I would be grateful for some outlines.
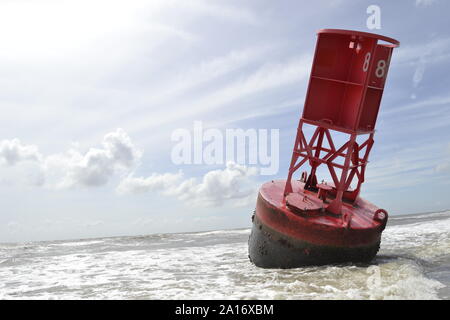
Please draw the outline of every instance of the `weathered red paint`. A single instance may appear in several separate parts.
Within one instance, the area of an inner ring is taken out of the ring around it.
[[[282,195],[286,180],[275,180],[266,183],[261,187],[257,201],[256,214],[262,223],[279,232],[295,239],[306,241],[316,245],[330,245],[346,247],[369,245],[379,241],[381,233],[385,226],[385,219],[375,220],[374,216],[378,208],[372,204],[358,197],[354,203],[345,203],[342,207],[342,215],[335,215],[321,209],[327,205],[317,198],[317,193],[304,189],[304,183],[300,181],[292,181],[293,194],[299,195],[301,202],[303,197],[307,197],[304,208],[302,204],[294,203],[295,208],[289,207],[289,197],[287,202]],[[350,212],[353,218],[347,223],[341,218]],[[313,202],[313,205],[308,205],[308,201]],[[296,211],[295,207],[301,209]]]

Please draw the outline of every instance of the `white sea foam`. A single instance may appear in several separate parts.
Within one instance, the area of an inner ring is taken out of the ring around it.
[[[105,241],[97,240],[83,240],[79,241],[70,241],[59,243],[55,243],[50,245],[53,246],[71,246],[69,247],[76,246],[89,246],[89,245],[102,243]]]
[[[389,220],[402,220],[406,218],[416,219],[431,218],[442,217],[446,217],[450,218],[450,211],[441,211],[439,212],[431,212],[427,213],[410,215],[406,215],[390,216]]]
[[[396,251],[401,248],[406,253],[411,253],[421,258],[432,258],[441,255],[450,254],[450,217],[447,219],[435,220],[424,222],[420,222],[403,225],[398,225],[386,228],[386,230],[383,234],[383,246],[388,249],[393,247]]]
[[[247,255],[247,242],[249,229],[217,231],[189,234],[182,234],[141,237],[110,238],[102,244],[102,240],[64,242],[65,246],[56,246],[52,243],[37,243],[27,246],[6,246],[0,250],[0,299],[247,299],[439,299],[441,290],[449,285],[428,276],[428,264],[434,265],[449,253],[450,219],[433,221],[391,226],[385,230],[380,254],[373,264],[366,266],[346,265],[302,268],[286,270],[270,270],[257,268],[249,262]],[[101,243],[101,250],[97,249]]]
[[[195,236],[216,235],[221,234],[221,235],[226,234],[250,234],[251,229],[240,229],[238,230],[216,230],[212,231],[200,232],[193,233],[190,235]]]

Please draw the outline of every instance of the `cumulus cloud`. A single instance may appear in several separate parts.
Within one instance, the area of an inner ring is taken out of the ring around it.
[[[107,184],[114,176],[120,176],[121,180],[116,189],[118,194],[133,194],[153,192],[178,199],[191,205],[200,206],[219,206],[228,201],[237,206],[246,205],[249,201],[253,201],[257,190],[252,178],[258,174],[258,169],[248,167],[231,162],[227,163],[225,168],[209,171],[200,178],[185,178],[182,170],[175,173],[154,173],[147,177],[135,177],[133,173],[140,163],[142,152],[137,148],[124,130],[119,128],[115,131],[105,135],[100,147],[92,147],[84,152],[77,147],[73,147],[63,153],[59,153],[46,156],[41,155],[37,146],[23,144],[18,139],[4,140],[0,143],[0,163],[5,165],[12,170],[14,166],[20,171],[25,172],[27,176],[31,176],[30,170],[38,172],[39,183],[33,181],[32,185],[45,187],[53,189],[66,189],[76,187],[97,187]],[[23,162],[32,162],[34,167],[28,168],[27,164],[20,164]],[[17,176],[17,171],[11,171]],[[32,180],[28,179],[28,183]]]
[[[56,188],[68,188],[76,186],[98,186],[106,184],[114,174],[127,171],[137,165],[143,153],[135,147],[130,138],[122,128],[115,131],[105,135],[102,144],[103,148],[90,148],[87,152],[83,153],[76,149],[69,149],[66,153],[53,155],[46,158],[44,164],[44,168],[47,175],[55,184]]]
[[[117,188],[117,192],[121,194],[134,194],[143,193],[161,190],[168,190],[172,189],[175,185],[179,184],[183,177],[182,171],[181,171],[176,174],[170,173],[160,174],[154,173],[147,178],[139,177],[134,177],[131,175],[122,180]]]
[[[165,174],[153,174],[146,178],[129,176],[122,181],[117,188],[117,192],[121,194],[128,194],[158,191],[164,195],[173,197],[186,202],[192,205],[201,206],[221,206],[225,201],[230,201],[239,206],[247,204],[247,200],[251,198],[253,201],[256,190],[255,185],[250,178],[258,174],[257,168],[251,168],[231,162],[228,162],[225,169],[212,170],[206,173],[199,182],[196,178],[184,179],[181,171],[176,174],[167,173]]]
[[[2,163],[11,166],[21,162],[28,161],[41,161],[42,157],[38,150],[37,146],[31,145],[26,145],[22,143],[19,139],[14,139],[10,140],[2,140],[0,143],[0,163]]]
[[[22,144],[18,139],[4,140],[0,143],[0,162],[9,166],[14,166],[27,161],[33,161],[38,164],[38,170],[42,174],[39,185],[44,185],[51,188],[68,188],[78,186],[98,186],[106,184],[115,174],[123,172],[127,173],[137,165],[142,155],[141,151],[137,149],[125,131],[119,128],[115,131],[105,135],[102,142],[102,148],[90,148],[86,152],[82,152],[75,148],[71,148],[64,153],[59,154],[55,154],[45,157],[40,154],[37,146]]]

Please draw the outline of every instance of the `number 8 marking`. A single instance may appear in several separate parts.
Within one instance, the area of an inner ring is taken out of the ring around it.
[[[384,60],[379,60],[377,64],[377,68],[375,72],[375,75],[379,78],[383,78],[385,74],[386,68],[386,61]]]
[[[369,51],[365,56],[363,67],[363,71],[366,72],[367,72],[367,71],[369,67],[369,65],[371,54]]]
[[[385,60],[379,60],[377,64],[377,69],[376,67],[375,73],[376,77],[381,78],[385,77],[387,64]],[[369,51],[365,56],[363,67],[363,71],[366,72],[368,71],[371,55],[371,54]]]

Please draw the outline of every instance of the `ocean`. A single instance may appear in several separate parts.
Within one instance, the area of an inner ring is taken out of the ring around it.
[[[163,234],[76,240],[0,244],[0,299],[450,299],[450,211],[444,212],[391,216],[383,235],[380,252],[370,264],[347,264],[291,269],[260,269],[249,263],[247,245],[250,229],[225,230],[191,233]]]

